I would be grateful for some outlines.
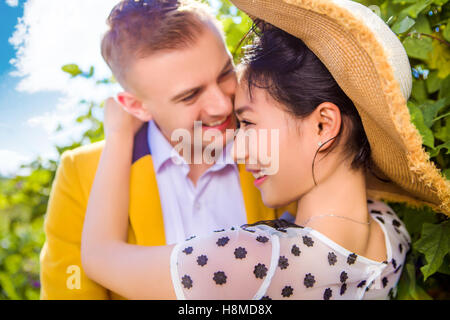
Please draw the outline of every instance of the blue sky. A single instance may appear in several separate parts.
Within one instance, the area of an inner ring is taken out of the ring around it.
[[[119,0],[104,0],[100,1],[80,0],[76,1],[66,0],[0,0],[0,175],[10,175],[16,172],[20,163],[32,160],[38,155],[47,158],[55,158],[57,154],[54,145],[58,143],[63,143],[77,137],[81,131],[73,120],[82,110],[78,102],[84,98],[100,101],[109,96],[108,91],[95,93],[94,80],[70,80],[69,76],[61,71],[62,64],[76,63],[87,70],[91,65],[97,67],[99,79],[110,75],[110,71],[103,62],[98,48],[101,34],[107,26],[104,22],[112,7]],[[69,128],[59,135],[54,130],[59,122],[64,124]],[[94,21],[88,28],[85,21],[89,19]]]
[[[0,175],[13,175],[21,163],[33,160],[38,156],[45,158],[57,158],[56,145],[66,144],[79,137],[83,130],[74,120],[83,110],[84,106],[79,103],[82,99],[99,103],[122,89],[118,86],[101,86],[95,85],[96,80],[110,77],[111,73],[100,53],[101,36],[107,30],[106,19],[113,7],[120,0],[0,0]],[[71,63],[78,64],[82,70],[89,70],[90,66],[95,66],[95,75],[93,79],[76,78],[72,80],[69,75],[61,71],[62,66]],[[60,123],[65,129],[57,134],[55,130]],[[213,7],[217,8],[221,3],[217,0],[211,0]]]
[[[26,125],[27,120],[39,115],[46,111],[50,111],[60,96],[58,92],[21,93],[15,89],[19,83],[21,77],[14,77],[9,74],[16,69],[9,61],[16,57],[16,51],[13,45],[9,43],[9,39],[12,35],[18,22],[18,18],[23,16],[24,3],[19,1],[18,5],[13,7],[7,4],[5,0],[0,0],[0,151],[1,163],[0,174],[10,173],[19,162],[31,159],[38,154],[49,154],[53,149],[52,145],[48,142],[48,138],[46,133],[38,128],[33,128]]]

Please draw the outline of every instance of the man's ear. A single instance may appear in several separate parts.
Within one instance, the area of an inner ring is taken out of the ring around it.
[[[147,122],[151,120],[152,116],[148,110],[144,106],[142,102],[132,94],[127,92],[122,92],[117,94],[117,101],[121,104],[125,111],[129,113],[137,118],[142,121]]]

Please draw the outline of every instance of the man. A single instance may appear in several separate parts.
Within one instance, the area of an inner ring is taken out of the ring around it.
[[[206,234],[215,230],[257,221],[277,218],[282,210],[269,209],[263,205],[259,192],[253,185],[253,176],[242,167],[228,161],[209,163],[175,162],[174,148],[179,141],[171,141],[175,130],[183,129],[195,137],[195,121],[201,121],[201,135],[213,129],[222,134],[223,158],[229,159],[230,145],[226,129],[236,129],[236,120],[233,113],[233,100],[236,87],[236,78],[231,57],[225,46],[223,34],[214,16],[210,14],[205,6],[189,1],[182,2],[157,0],[149,1],[123,0],[113,9],[108,20],[110,28],[102,40],[102,54],[124,91],[117,96],[117,100],[124,109],[145,123],[135,136],[130,185],[129,230],[128,242],[143,245],[164,245],[184,240],[193,235]],[[105,289],[86,277],[81,267],[80,244],[85,210],[103,145],[102,141],[64,153],[54,183],[45,221],[46,242],[41,253],[41,299],[122,299],[118,295]],[[201,137],[201,150],[210,142]],[[191,150],[196,150],[195,139],[191,139]],[[116,103],[110,98],[107,103]]]

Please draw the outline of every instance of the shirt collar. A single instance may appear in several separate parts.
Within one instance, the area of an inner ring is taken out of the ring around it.
[[[175,157],[182,161],[182,165],[187,165],[186,161],[176,152],[173,152],[174,149],[167,139],[164,136],[154,121],[149,121],[148,142],[151,147],[152,153],[152,158],[154,166],[156,171],[159,171],[162,166],[165,163],[174,156]]]
[[[165,163],[173,157],[176,157],[178,161],[183,167],[187,167],[186,175],[189,171],[189,167],[184,158],[179,155],[178,152],[174,152],[174,148],[164,136],[154,121],[153,120],[149,122],[148,139],[149,146],[152,151],[152,158],[155,169],[158,172]],[[228,166],[233,166],[238,170],[236,163],[233,160],[231,156],[233,141],[229,141],[225,147],[224,152],[222,152],[219,158],[207,171],[218,171]],[[173,162],[174,165],[177,165]]]

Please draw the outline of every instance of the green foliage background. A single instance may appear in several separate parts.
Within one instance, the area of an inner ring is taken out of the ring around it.
[[[379,13],[401,40],[409,56],[413,75],[413,90],[408,105],[412,119],[422,136],[425,149],[429,152],[431,158],[446,177],[450,178],[450,2],[446,0],[381,0],[377,1],[358,1],[367,6],[377,5],[372,9]],[[24,166],[30,173],[12,178],[0,178],[0,299],[39,299],[39,254],[44,242],[43,223],[52,182],[58,162],[38,159]],[[429,209],[414,210],[397,203],[389,203],[404,222],[412,237],[413,248],[408,254],[406,264],[399,283],[397,299],[450,299],[450,223],[444,215],[433,212]],[[217,16],[223,23],[230,51],[234,53],[238,63],[240,50],[235,50],[241,38],[250,28],[251,22],[247,16],[234,8],[227,0],[223,0]],[[101,114],[102,104],[84,100],[79,103],[86,107],[86,112],[75,120],[89,127],[80,138],[68,145],[55,146],[60,154],[66,150],[104,139],[102,120],[96,115]],[[76,64],[70,64],[63,67],[63,71],[73,76],[90,78],[94,76],[94,67],[84,73]],[[97,86],[110,85],[114,78],[97,81]],[[60,126],[57,130],[65,130]]]

